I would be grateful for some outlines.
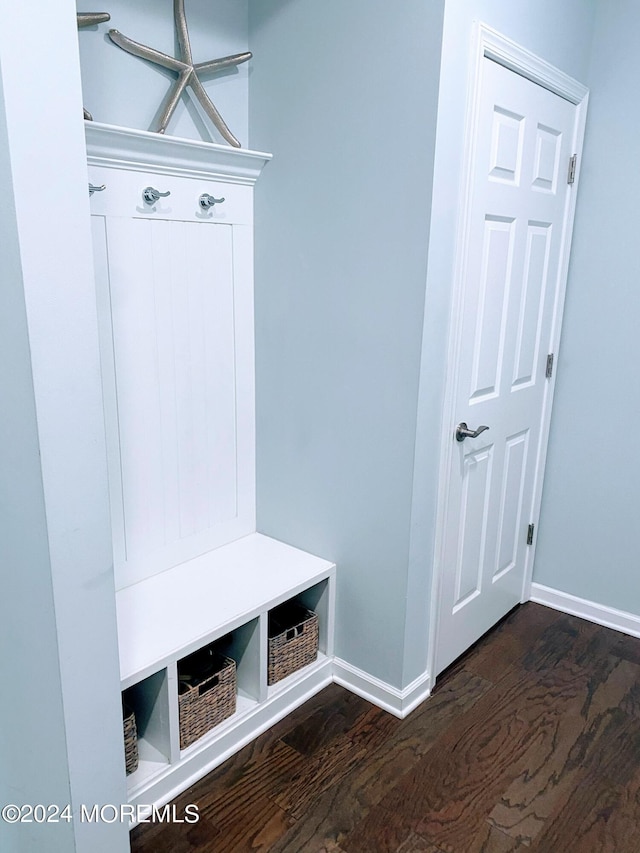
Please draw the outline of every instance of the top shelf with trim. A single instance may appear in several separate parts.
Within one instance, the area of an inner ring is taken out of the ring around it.
[[[263,167],[273,156],[268,153],[238,148],[219,144],[171,136],[96,122],[85,121],[85,132],[89,164],[147,171],[151,169],[159,173],[182,174],[223,180],[230,183],[254,185]]]

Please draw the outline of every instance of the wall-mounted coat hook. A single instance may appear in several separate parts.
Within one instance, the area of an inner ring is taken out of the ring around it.
[[[203,210],[207,210],[217,204],[223,203],[225,200],[225,198],[216,198],[207,193],[203,193],[199,198],[199,202],[200,206]]]
[[[98,186],[92,185],[94,184],[89,183],[88,188],[89,186],[89,195],[91,196],[95,192],[100,192],[105,190],[106,189],[106,185],[105,184]]]
[[[142,196],[145,202],[151,205],[156,203],[161,197],[166,197],[170,195],[170,191],[161,192],[156,189],[152,187],[148,187],[143,190]]]

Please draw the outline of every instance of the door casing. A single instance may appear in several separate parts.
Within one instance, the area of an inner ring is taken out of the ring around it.
[[[432,687],[436,677],[436,660],[443,566],[444,538],[451,458],[454,447],[451,438],[455,423],[455,381],[461,343],[461,311],[463,294],[464,252],[469,224],[476,131],[479,118],[480,64],[486,59],[492,60],[563,98],[576,106],[576,120],[573,152],[578,155],[574,186],[570,198],[559,268],[560,279],[553,314],[551,339],[554,355],[558,353],[567,279],[589,93],[586,87],[539,57],[483,23],[476,23],[472,47],[471,78],[468,89],[470,94],[467,109],[461,190],[458,206],[456,249],[448,340],[447,369],[441,431],[435,544],[430,609],[428,667]],[[557,371],[555,369],[545,393],[540,440],[537,451],[532,520],[539,517],[553,396]],[[521,602],[529,601],[530,595],[536,538],[527,553]]]

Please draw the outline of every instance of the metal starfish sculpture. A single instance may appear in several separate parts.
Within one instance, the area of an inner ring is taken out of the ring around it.
[[[106,22],[110,20],[110,13],[77,13],[77,25],[78,29]],[[87,109],[83,107],[84,118],[88,120],[93,120],[92,116]]]
[[[191,87],[192,91],[215,126],[225,140],[232,146],[240,147],[240,143],[229,129],[203,87],[198,75],[208,72],[215,72],[238,65],[253,57],[250,51],[200,63],[194,64],[184,8],[184,0],[174,0],[174,15],[179,47],[180,59],[169,56],[159,51],[136,42],[123,35],[117,30],[111,29],[108,34],[115,44],[131,54],[148,60],[177,73],[178,77],[164,103],[156,132],[164,133],[182,95],[187,87]]]

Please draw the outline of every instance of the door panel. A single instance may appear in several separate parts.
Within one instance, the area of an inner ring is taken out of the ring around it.
[[[484,247],[481,279],[479,284],[480,294],[476,322],[470,401],[476,402],[496,396],[499,392],[500,374],[502,365],[515,232],[513,220],[488,216],[485,220]]]
[[[535,145],[535,161],[534,165],[532,187],[540,191],[553,193],[557,192],[561,153],[562,133],[557,129],[538,124]]]
[[[456,595],[453,608],[454,612],[480,593],[482,577],[479,570],[485,558],[487,523],[487,510],[491,484],[492,462],[492,446],[465,455],[461,506],[459,542],[460,546],[457,573]]]
[[[497,532],[498,557],[493,578],[494,583],[499,580],[508,572],[516,567],[519,547],[518,533],[521,528],[521,520],[527,458],[529,431],[527,430],[514,436],[507,438],[505,445],[505,459],[503,474]]]
[[[543,329],[543,315],[547,294],[548,277],[552,230],[552,224],[528,222],[527,229],[523,284],[520,300],[520,315],[518,321],[518,333],[516,344],[512,389],[531,386],[536,380],[536,366],[539,362],[541,337]]]
[[[577,118],[576,106],[487,58],[482,61],[477,132],[472,168],[469,216],[465,238],[458,361],[455,370],[455,422],[451,424],[452,451],[448,485],[436,662],[436,671],[441,671],[521,600],[526,561],[526,536],[531,517],[547,383],[545,368],[551,339],[554,308],[560,284],[560,267],[569,211],[569,189],[566,178]],[[486,424],[490,430],[460,443],[454,439],[455,424],[465,422],[473,429]]]
[[[520,180],[524,134],[524,116],[508,111],[494,104],[491,155],[491,163],[489,171],[490,180],[506,182],[512,184],[518,184]]]

